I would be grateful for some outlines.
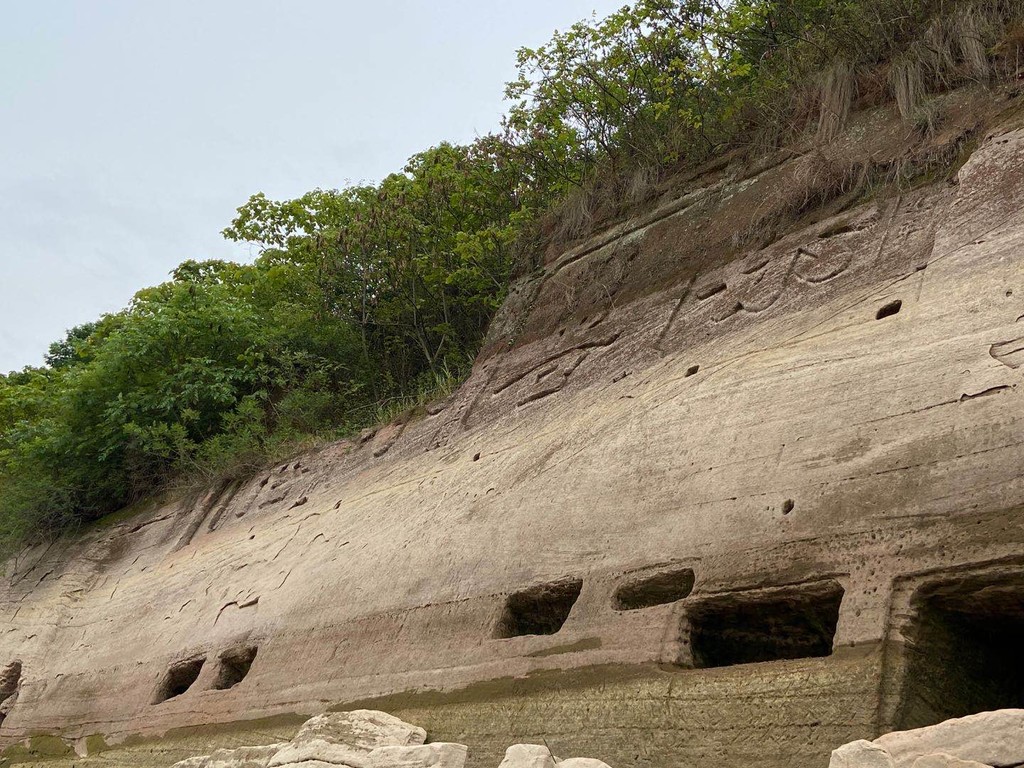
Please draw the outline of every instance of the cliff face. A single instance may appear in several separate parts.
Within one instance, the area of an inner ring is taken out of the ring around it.
[[[614,765],[823,765],[838,744],[985,709],[1018,705],[1024,669],[1012,650],[1024,639],[1024,504],[1021,364],[1024,354],[1024,131],[1015,94],[950,94],[939,134],[922,140],[885,109],[861,114],[838,142],[789,150],[752,168],[729,165],[675,185],[651,210],[563,253],[515,287],[467,384],[420,420],[388,426],[358,443],[337,445],[195,500],[171,500],[14,559],[0,592],[3,740],[11,744],[45,732],[71,741],[100,733],[110,742],[195,726],[317,711],[365,700],[427,727],[437,738],[467,743],[479,764],[494,763],[508,743],[546,738],[555,752],[593,754]],[[919,183],[869,198],[861,193],[869,178],[913,166]],[[927,181],[928,162],[947,163],[966,159],[953,181]]]

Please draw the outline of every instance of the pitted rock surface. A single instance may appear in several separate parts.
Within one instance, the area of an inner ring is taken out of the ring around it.
[[[550,742],[557,754],[594,754],[618,768],[825,766],[836,745],[1013,705],[1024,674],[1017,649],[1024,644],[1024,407],[1024,115],[1020,93],[976,87],[943,95],[944,122],[923,138],[886,106],[859,112],[836,142],[806,141],[766,158],[722,164],[697,178],[675,178],[652,205],[579,244],[538,255],[539,268],[514,284],[467,382],[422,415],[288,461],[244,482],[221,484],[196,499],[168,496],[10,560],[0,592],[0,743],[24,756],[49,755],[92,740],[114,748],[77,760],[84,764],[144,753],[154,766],[164,755],[145,740],[209,738],[196,752],[232,745],[229,729],[336,708],[373,707],[423,725],[440,741],[469,744],[469,767],[498,766],[509,744]],[[915,184],[875,195],[845,194],[835,178],[890,177],[911,163],[955,156],[963,160],[953,179],[922,175]],[[310,758],[326,745],[360,752],[330,759],[363,760],[378,744],[347,745],[325,727],[306,737]]]

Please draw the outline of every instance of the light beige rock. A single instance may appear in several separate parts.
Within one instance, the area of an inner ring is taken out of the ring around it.
[[[894,760],[886,749],[866,740],[859,740],[842,746],[832,752],[828,768],[893,768]]]
[[[333,765],[344,765],[353,768],[370,768],[369,756],[371,751],[342,744],[332,743],[320,738],[305,738],[285,745],[271,757],[268,764],[270,768],[276,768],[309,761],[318,761]]]
[[[389,746],[377,748],[368,755],[369,768],[463,768],[467,759],[468,749],[466,745],[444,742],[438,742],[413,746]]]
[[[335,744],[341,744],[367,753],[378,747],[419,745],[424,743],[426,736],[425,730],[384,712],[369,710],[355,710],[347,712],[321,714],[310,719],[302,726],[292,741],[293,744],[315,739]]]
[[[207,757],[201,768],[267,768],[269,762],[285,744],[280,743],[263,746],[246,746],[235,748],[217,750]]]
[[[558,768],[612,768],[600,760],[592,758],[572,758],[559,761],[557,763]]]
[[[918,757],[941,752],[957,758],[999,768],[1024,764],[1024,710],[1013,709],[984,713],[946,721],[934,726],[908,731],[891,733],[876,739],[874,743],[888,750],[894,757],[897,768],[911,768]]]
[[[499,768],[555,768],[556,762],[547,747],[542,745],[518,744],[509,747]]]
[[[187,758],[174,764],[171,768],[207,768],[209,756],[206,755]]]
[[[912,768],[992,768],[976,761],[963,760],[954,756],[944,753],[936,753],[917,758],[914,762]]]

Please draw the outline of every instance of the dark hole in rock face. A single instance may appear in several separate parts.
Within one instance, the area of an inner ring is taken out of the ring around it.
[[[712,598],[690,609],[691,644],[695,666],[699,668],[721,667],[749,663],[830,656],[844,590],[836,581],[813,584],[801,585],[760,594],[742,593]]]
[[[914,622],[905,647],[906,674],[897,721],[900,729],[912,729],[986,711],[1024,707],[1024,657],[1020,654],[1024,644],[1024,574],[997,581],[962,577],[958,582],[925,587],[914,598]]]
[[[189,689],[199,676],[206,659],[201,657],[177,663],[169,669],[158,688],[153,700],[154,705],[182,695]]]
[[[22,662],[17,660],[7,665],[0,674],[0,726],[3,723],[16,701],[20,686],[22,674]]]
[[[902,310],[902,300],[896,300],[887,304],[877,311],[876,319],[880,320],[897,314]]]
[[[675,602],[688,596],[692,591],[695,579],[693,569],[684,568],[661,573],[623,585],[616,590],[613,597],[613,608],[620,611],[636,610]]]
[[[242,682],[249,672],[258,651],[256,645],[242,648],[231,649],[222,653],[219,658],[219,664],[216,681],[213,686],[214,689],[223,690],[232,688]]]
[[[568,579],[562,581],[532,587],[509,596],[503,614],[496,627],[495,636],[499,638],[508,638],[527,635],[554,635],[561,629],[568,617],[581,592],[583,583],[581,579]]]

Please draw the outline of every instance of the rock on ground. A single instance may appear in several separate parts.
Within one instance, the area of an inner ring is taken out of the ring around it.
[[[1024,764],[1024,710],[1012,709],[984,713],[947,721],[934,726],[903,732],[891,733],[876,739],[874,743],[887,749],[894,758],[897,768],[911,768],[919,757],[939,753],[944,753],[956,758],[998,768],[1004,768]]]
[[[886,749],[868,741],[860,740],[845,745],[833,751],[828,768],[894,768],[895,763],[891,755]]]
[[[548,748],[542,745],[518,744],[509,747],[499,768],[555,768],[556,763]]]
[[[291,742],[260,747],[246,747],[219,750],[210,755],[190,758],[177,763],[173,768],[324,768],[328,766],[344,766],[348,768],[464,768],[468,753],[466,745],[442,742],[425,744],[426,731],[383,712],[363,710],[321,715],[307,720]],[[546,746],[521,744],[509,747],[500,768],[610,768],[602,761],[589,758],[576,758],[560,761],[553,757]]]

